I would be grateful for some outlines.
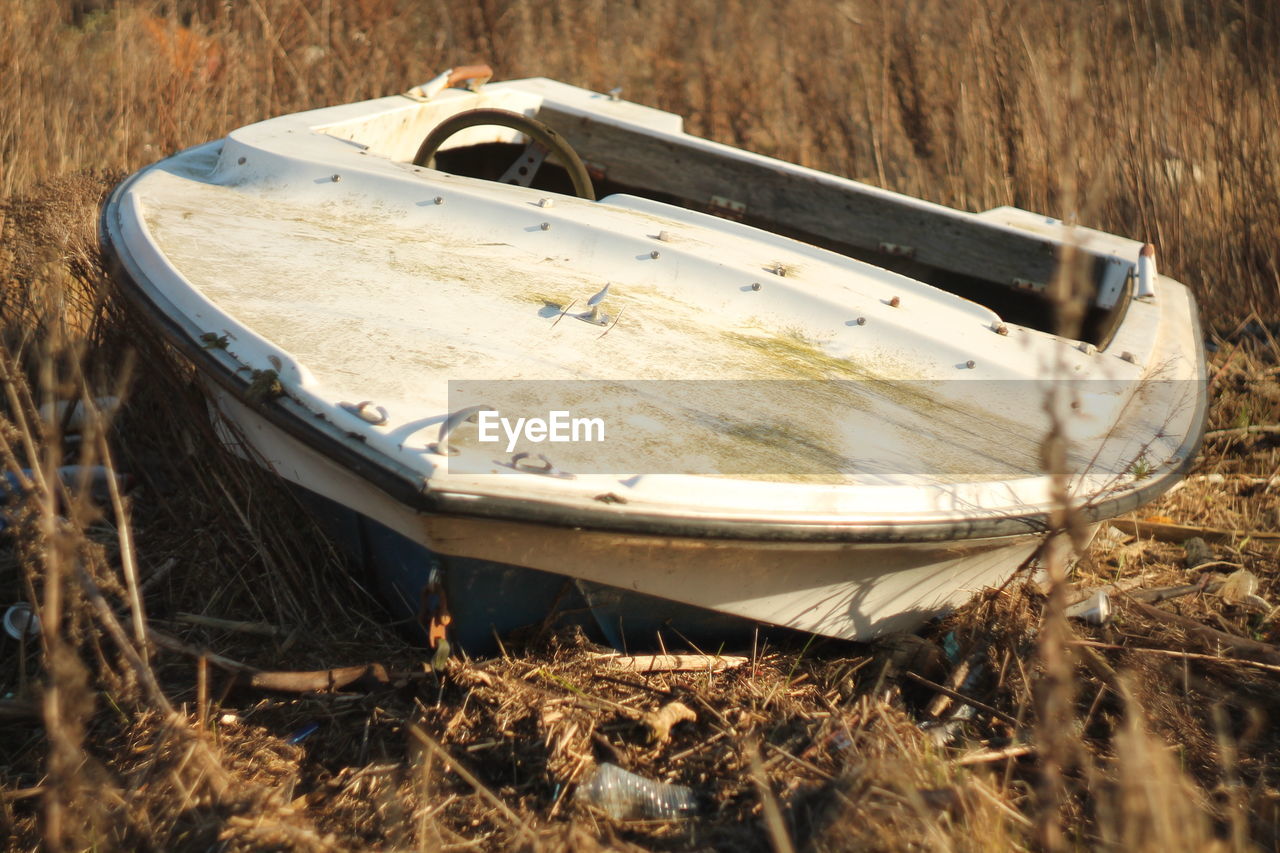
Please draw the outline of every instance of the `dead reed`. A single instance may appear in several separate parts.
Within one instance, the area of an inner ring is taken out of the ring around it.
[[[36,600],[47,629],[28,645],[0,637],[0,831],[11,849],[474,849],[904,849],[994,849],[1065,845],[1149,850],[1275,847],[1277,672],[1267,661],[1280,630],[1254,600],[1219,594],[1229,572],[1251,571],[1260,601],[1275,600],[1276,542],[1250,534],[1280,529],[1279,348],[1272,336],[1280,277],[1280,150],[1266,119],[1280,113],[1280,9],[1268,1],[1138,0],[1123,4],[1053,4],[1023,0],[762,3],[658,0],[646,4],[285,0],[66,3],[13,0],[0,22],[0,323],[5,471],[28,471],[25,499],[3,507],[12,529],[0,550],[0,602]],[[1118,594],[1119,619],[1106,629],[1052,621],[1043,592],[1020,584],[987,593],[926,633],[869,647],[838,644],[742,650],[748,662],[723,671],[639,673],[608,668],[578,636],[556,634],[491,661],[457,661],[438,679],[396,633],[290,498],[254,467],[222,450],[191,374],[117,310],[97,262],[93,223],[99,199],[121,173],[264,116],[402,90],[446,66],[489,60],[503,77],[548,75],[685,114],[691,131],[970,210],[1010,203],[1158,243],[1163,269],[1193,286],[1215,334],[1213,435],[1193,479],[1147,513],[1153,530],[1208,537],[1212,562],[1189,568],[1181,545],[1108,533],[1057,594],[1119,582],[1145,589],[1202,584],[1196,593],[1154,605]],[[613,821],[574,797],[575,786],[601,761],[697,790],[699,816],[684,822]],[[37,413],[42,402],[123,394],[128,404],[91,420],[75,441]],[[338,691],[262,689],[246,671],[318,671],[349,664],[362,676]],[[87,482],[62,483],[55,469],[68,462],[129,472],[132,491],[94,496]],[[1046,754],[1057,770],[1046,789]]]
[[[14,0],[0,24],[0,114],[0,195],[24,191],[49,176],[86,168],[131,169],[265,116],[401,91],[446,67],[478,60],[491,62],[503,77],[543,75],[602,90],[622,85],[625,96],[685,115],[691,131],[960,208],[978,210],[1008,203],[1157,243],[1163,270],[1192,285],[1214,325],[1237,322],[1250,310],[1275,311],[1280,282],[1280,146],[1268,120],[1280,111],[1280,81],[1274,71],[1280,14],[1270,0],[1156,0],[1084,5],[1022,0],[793,2],[775,5],[729,0],[659,0],[643,4],[542,4],[520,0],[422,4],[385,0],[249,0],[243,3],[179,0],[160,15],[151,3]]]

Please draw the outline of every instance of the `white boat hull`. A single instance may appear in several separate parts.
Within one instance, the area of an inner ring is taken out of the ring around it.
[[[411,613],[435,556],[572,578],[589,601],[633,595],[800,630],[854,640],[911,627],[1028,567],[1056,512],[1055,490],[1040,461],[1046,433],[1059,429],[1067,446],[1072,510],[1088,526],[1135,508],[1171,487],[1192,463],[1205,423],[1204,364],[1195,304],[1186,287],[1157,273],[1151,247],[1011,208],[967,214],[686,135],[678,117],[541,79],[369,101],[268,120],[155,164],[123,182],[103,208],[102,242],[126,293],[199,369],[219,410],[239,430],[225,439],[293,484],[409,542],[393,593]],[[497,129],[466,125],[443,156],[512,146],[531,117],[541,115],[595,163],[609,195],[570,194],[435,168],[413,154],[424,133],[496,108],[515,118]],[[510,404],[548,413],[578,407],[609,423],[610,442],[549,445],[531,431],[505,448],[462,425],[515,385]],[[1055,334],[1047,291],[1067,261],[1091,295],[1077,339]]]
[[[237,428],[222,434],[228,445],[292,483],[375,520],[432,552],[545,571],[782,627],[850,640],[867,640],[888,632],[909,630],[936,615],[964,603],[980,590],[1005,583],[1019,570],[1036,571],[1034,556],[1044,539],[1042,533],[968,540],[906,543],[773,542],[750,540],[682,538],[418,513],[298,441],[225,392],[215,388],[210,391],[222,415]]]

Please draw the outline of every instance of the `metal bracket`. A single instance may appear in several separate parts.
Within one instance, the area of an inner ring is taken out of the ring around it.
[[[448,441],[451,433],[464,422],[475,422],[475,415],[482,411],[498,411],[494,406],[482,403],[460,409],[449,414],[441,424],[437,439],[438,440],[427,449],[432,452],[447,456],[454,456],[461,452],[449,445]]]
[[[432,661],[433,669],[442,669],[445,661],[451,652],[447,637],[447,630],[452,621],[452,616],[449,611],[442,573],[438,565],[433,565],[429,573],[427,581],[422,590],[418,620],[427,631],[429,648],[435,651]]]
[[[520,452],[513,455],[510,463],[505,463],[495,460],[496,463],[517,471],[568,480],[576,479],[576,475],[559,469],[543,454],[533,455],[527,452]]]
[[[498,180],[502,183],[529,187],[534,177],[549,153],[549,149],[534,140],[529,142],[520,156],[503,174]]]
[[[748,207],[745,203],[717,195],[710,198],[709,203],[709,212],[722,218],[737,221],[741,221],[745,216]]]

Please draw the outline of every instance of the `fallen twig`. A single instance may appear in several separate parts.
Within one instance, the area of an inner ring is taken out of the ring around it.
[[[1191,584],[1129,591],[1128,597],[1134,600],[1146,603],[1155,603],[1201,592],[1210,593],[1215,592],[1222,587],[1224,581],[1217,581],[1210,584]]]
[[[370,663],[316,671],[258,671],[247,676],[248,685],[255,688],[299,693],[332,691],[346,686],[361,679],[367,678],[379,684],[391,683],[391,678],[382,663]]]
[[[1204,433],[1204,438],[1209,439],[1229,436],[1251,434],[1280,434],[1280,425],[1250,425],[1250,426],[1226,428],[1221,429],[1209,430]]]
[[[993,762],[1032,754],[1036,750],[1033,746],[1025,744],[1018,744],[999,749],[985,751],[967,754],[952,761],[953,766],[968,766]]]
[[[229,620],[197,614],[187,613],[178,613],[174,618],[179,622],[222,630],[230,632],[250,634],[273,637],[283,637],[288,635],[286,630],[267,623]]]
[[[466,782],[484,799],[501,812],[522,835],[532,836],[533,832],[526,823],[507,806],[505,802],[498,797],[476,777],[462,765],[441,745],[414,724],[409,727],[410,734],[432,753],[438,757],[452,770]]]
[[[1221,542],[1228,542],[1238,539],[1248,539],[1268,541],[1280,541],[1280,532],[1276,532],[1205,527],[1120,518],[1109,521],[1113,526],[1122,531],[1131,535],[1147,536],[1164,541],[1180,543],[1190,538],[1198,536],[1208,541]]]
[[[139,588],[139,594],[144,595],[153,588],[171,572],[173,568],[177,566],[178,562],[176,558],[171,557],[162,564],[148,577],[141,584]]]
[[[99,620],[137,677],[149,699],[174,730],[190,736],[186,720],[175,710],[160,686],[149,663],[143,659],[134,647],[96,582],[83,566],[77,566],[77,573],[82,587]],[[197,756],[203,770],[205,778],[215,796],[220,797],[225,793],[230,784],[229,776],[214,753],[199,739],[191,745],[190,755]]]
[[[1088,648],[1134,652],[1230,665],[1240,665],[1275,673],[1280,673],[1280,665],[1267,663],[1244,658],[1229,658],[1216,655],[1188,652],[1172,649],[1130,646],[1087,640],[1073,640],[1070,644]]]
[[[760,758],[759,748],[754,742],[747,747],[748,764],[751,778],[759,793],[765,826],[775,853],[794,853],[795,848],[788,833],[774,792],[769,782]]]
[[[39,796],[43,795],[47,789],[43,786],[32,787],[12,790],[0,791],[0,799],[6,802],[12,802]]]
[[[241,677],[244,683],[255,688],[297,693],[324,692],[339,689],[363,678],[367,678],[379,684],[391,683],[393,677],[383,665],[377,662],[313,671],[266,671],[220,655],[197,648],[149,626],[147,635],[157,646],[194,657],[205,657],[210,664]],[[425,677],[425,673],[408,672],[395,674],[396,679],[418,677]]]
[[[1208,627],[1194,619],[1149,605],[1139,601],[1129,600],[1128,604],[1145,616],[1154,620],[1177,626],[1206,643],[1212,645],[1224,645],[1241,652],[1260,656],[1268,663],[1280,665],[1280,650],[1271,645]]]
[[[683,654],[625,655],[602,653],[594,656],[618,671],[639,673],[654,672],[701,671],[718,671],[739,667],[747,662],[747,657],[732,655]]]
[[[959,702],[966,704],[1000,719],[1015,727],[1019,725],[1018,720],[1014,717],[993,707],[909,671],[904,671],[903,674],[915,681],[923,685],[946,695]]]

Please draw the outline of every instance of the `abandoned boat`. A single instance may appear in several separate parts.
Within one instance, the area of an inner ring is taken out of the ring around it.
[[[1168,490],[1192,462],[1205,426],[1204,361],[1196,308],[1187,287],[1158,273],[1152,247],[1013,208],[965,213],[688,135],[677,115],[541,78],[486,84],[487,68],[453,70],[410,93],[270,119],[172,156],[127,178],[101,212],[101,241],[124,291],[198,368],[232,445],[293,484],[375,576],[393,608],[471,651],[558,608],[595,621],[613,643],[645,644],[663,625],[682,631],[761,623],[854,640],[912,627],[1029,566],[1065,493],[1079,523],[1094,526]],[[1051,289],[1060,280],[1087,294],[1078,330],[1057,334]],[[1042,462],[1050,431],[1066,448],[1061,492]]]

